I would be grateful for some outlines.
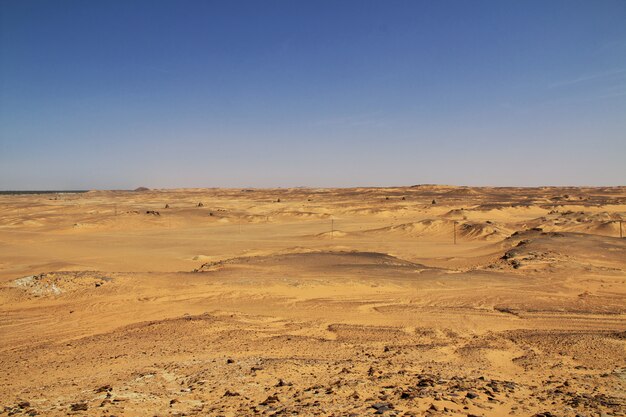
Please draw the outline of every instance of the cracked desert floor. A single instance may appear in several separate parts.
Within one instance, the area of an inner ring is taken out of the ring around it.
[[[473,188],[424,185],[399,188],[310,189],[193,189],[14,195],[0,195],[0,415],[177,416],[373,416],[623,416],[626,412],[626,239],[620,238],[620,219],[626,218],[626,188]]]

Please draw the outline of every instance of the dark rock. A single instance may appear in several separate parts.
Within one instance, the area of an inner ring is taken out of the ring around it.
[[[483,390],[487,395],[491,397],[495,397],[495,395],[492,391],[487,388],[484,388]]]
[[[417,385],[419,387],[431,387],[435,385],[435,381],[431,378],[425,377],[421,378]]]
[[[279,397],[278,399],[277,395],[269,395],[266,400],[259,404],[262,405],[267,405],[272,404],[278,402],[280,402]]]
[[[384,408],[384,409],[389,410],[394,408],[392,404],[388,402],[379,402],[381,403],[376,403],[371,405],[371,407],[377,410],[380,410]]]
[[[228,390],[224,393],[223,397],[234,396],[240,396],[240,394],[236,392],[233,392],[229,390]]]
[[[226,362],[228,364],[233,364],[235,361],[233,359],[229,358],[228,358]]]
[[[93,392],[98,393],[108,392],[112,390],[112,388],[111,386],[107,384],[108,385],[104,385],[98,388]]]
[[[478,398],[479,396],[479,395],[473,392],[469,392],[466,394],[466,398],[473,399]]]
[[[503,260],[507,260],[512,258],[516,256],[516,253],[513,251],[508,251],[500,258]]]
[[[88,406],[86,402],[81,402],[79,403],[75,403],[70,405],[70,410],[73,411],[86,411],[88,410]]]
[[[278,384],[277,382],[276,387],[292,386],[293,384],[290,382],[286,382],[282,379],[279,379]]]

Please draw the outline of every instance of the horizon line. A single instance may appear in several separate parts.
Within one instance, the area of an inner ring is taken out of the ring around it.
[[[434,187],[473,188],[524,188],[528,189],[535,188],[621,188],[626,187],[626,184],[622,185],[513,185],[464,185],[437,183],[420,183],[422,184],[402,185],[373,185],[361,186],[357,185],[351,186],[269,186],[265,187],[251,186],[223,186],[187,187],[183,186],[173,187],[149,187],[141,186],[134,188],[100,188],[78,189],[57,189],[53,188],[45,189],[37,189],[33,188],[25,189],[4,189],[0,190],[0,194],[19,193],[83,193],[95,191],[130,192],[164,191],[167,190],[205,190],[226,189],[230,190],[234,189],[251,190],[288,189],[353,189],[357,188],[374,189],[399,188]]]

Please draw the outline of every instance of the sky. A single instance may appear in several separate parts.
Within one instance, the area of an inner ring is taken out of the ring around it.
[[[169,188],[174,187],[334,187],[410,185],[423,183],[508,186],[563,185],[626,185],[626,0],[391,1],[343,0],[234,1],[148,0],[70,1],[0,0],[0,190]]]

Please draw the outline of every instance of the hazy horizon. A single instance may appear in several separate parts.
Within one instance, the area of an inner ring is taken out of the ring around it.
[[[626,185],[534,185],[523,186],[507,185],[502,186],[490,185],[469,185],[447,184],[411,184],[399,185],[359,185],[330,187],[322,186],[272,186],[264,187],[242,186],[220,187],[222,186],[174,187],[146,187],[149,191],[174,190],[180,190],[184,189],[193,190],[218,189],[250,189],[254,190],[275,189],[341,189],[364,188],[400,188],[425,187],[429,186],[438,187],[469,188],[529,188],[527,189],[540,188],[615,188],[626,187]],[[132,192],[144,186],[139,186],[131,188],[96,188],[74,189],[12,189],[0,189],[0,194],[22,193],[77,193],[93,191],[117,191]]]
[[[0,190],[41,190],[165,188],[333,187],[413,185],[423,183],[487,186],[616,186],[626,184],[626,2],[620,1],[439,2],[272,2],[140,1],[126,2],[36,1],[0,2]]]

